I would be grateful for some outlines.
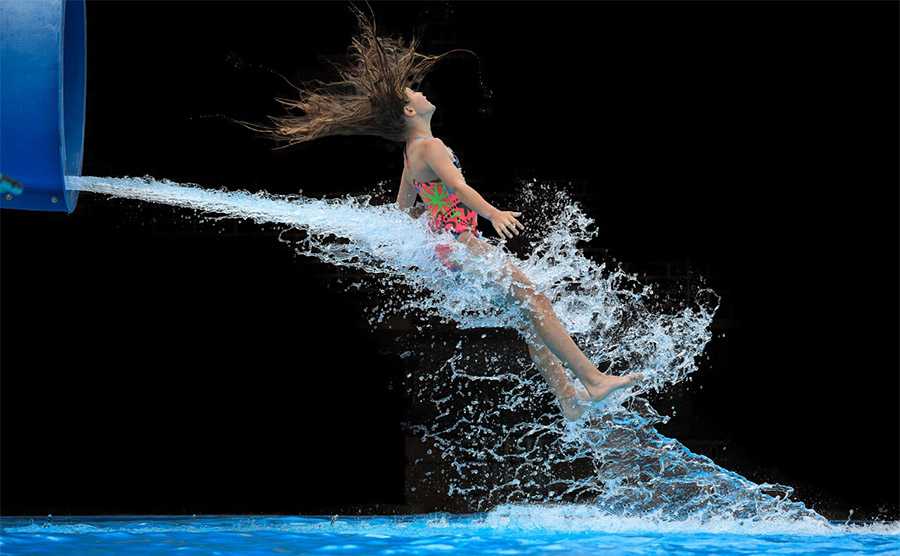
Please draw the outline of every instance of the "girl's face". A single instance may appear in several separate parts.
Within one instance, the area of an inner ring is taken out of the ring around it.
[[[411,116],[416,115],[423,115],[428,114],[434,111],[436,107],[431,103],[430,103],[425,95],[419,91],[415,91],[408,87],[405,90],[408,99],[408,103],[404,110],[406,114]]]

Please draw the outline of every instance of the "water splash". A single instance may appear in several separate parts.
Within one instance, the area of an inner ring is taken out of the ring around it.
[[[513,206],[530,216],[529,227],[541,234],[528,245],[525,257],[516,257],[495,240],[489,256],[475,258],[448,234],[429,233],[425,215],[414,220],[391,204],[374,206],[371,194],[327,199],[210,189],[149,178],[68,177],[68,188],[184,207],[225,218],[239,218],[304,230],[307,236],[296,245],[302,253],[377,278],[382,299],[373,320],[397,315],[453,321],[460,329],[498,327],[525,333],[528,326],[520,308],[507,293],[509,282],[501,267],[511,258],[551,302],[559,318],[588,357],[608,373],[643,372],[648,378],[638,387],[617,392],[574,424],[563,421],[546,384],[521,350],[490,349],[461,340],[446,360],[408,375],[406,388],[436,412],[425,421],[406,426],[438,452],[447,469],[423,472],[454,497],[466,500],[467,507],[480,511],[493,509],[486,519],[495,521],[524,515],[516,504],[567,504],[570,509],[586,504],[592,515],[672,522],[800,522],[823,527],[828,521],[790,497],[791,487],[754,483],[655,431],[654,425],[668,421],[647,402],[647,394],[663,392],[690,376],[711,337],[710,326],[720,298],[702,285],[677,300],[661,295],[621,269],[588,259],[576,245],[597,236],[592,220],[564,190],[547,184],[525,183]],[[441,266],[433,248],[440,243],[452,245],[451,259],[463,266],[461,273]]]

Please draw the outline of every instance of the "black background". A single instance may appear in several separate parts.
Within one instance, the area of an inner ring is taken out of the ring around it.
[[[422,86],[437,109],[432,130],[460,155],[468,182],[500,209],[520,179],[565,179],[600,227],[599,237],[584,249],[593,257],[615,259],[647,281],[676,282],[690,271],[701,273],[723,298],[706,359],[694,380],[673,392],[678,413],[662,431],[751,479],[794,485],[801,498],[832,518],[898,516],[898,4],[893,2],[709,3],[373,3],[381,32],[408,37],[415,24],[427,24],[423,50],[433,54],[457,47],[477,51],[481,65],[462,54],[440,65]],[[404,479],[417,445],[398,424],[416,409],[394,384],[402,366],[392,334],[410,323],[371,328],[364,309],[368,294],[334,286],[347,273],[298,255],[276,240],[278,227],[231,221],[199,222],[191,211],[82,194],[74,214],[2,212],[2,513],[9,514],[430,512],[451,507],[442,491],[411,496]],[[379,179],[398,181],[403,161],[400,147],[372,137],[328,138],[282,152],[215,114],[261,121],[291,89],[267,67],[295,81],[333,77],[320,57],[344,54],[355,27],[344,2],[90,2],[88,6],[88,95],[84,176],[150,176],[211,186],[320,196],[367,191]]]

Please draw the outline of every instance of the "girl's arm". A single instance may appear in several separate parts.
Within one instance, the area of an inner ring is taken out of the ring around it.
[[[417,193],[414,187],[407,178],[406,168],[404,168],[402,175],[396,203],[398,204],[398,208],[408,213],[411,217],[416,218],[421,214],[422,210],[414,210],[414,204],[417,197]]]
[[[522,213],[499,210],[486,201],[478,192],[467,184],[459,169],[452,163],[446,147],[440,139],[434,138],[426,140],[423,146],[424,158],[431,168],[465,205],[476,211],[480,215],[489,220],[496,231],[503,238],[511,238],[525,228],[515,217]]]

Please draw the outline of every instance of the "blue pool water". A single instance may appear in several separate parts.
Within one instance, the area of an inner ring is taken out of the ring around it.
[[[433,514],[401,516],[243,516],[161,517],[157,516],[2,518],[0,554],[17,554],[315,554],[588,554],[900,554],[900,527],[897,523],[858,525],[810,522],[656,522],[645,519],[622,519],[582,516],[567,516],[556,511],[535,508],[523,513],[504,511],[465,515]]]

